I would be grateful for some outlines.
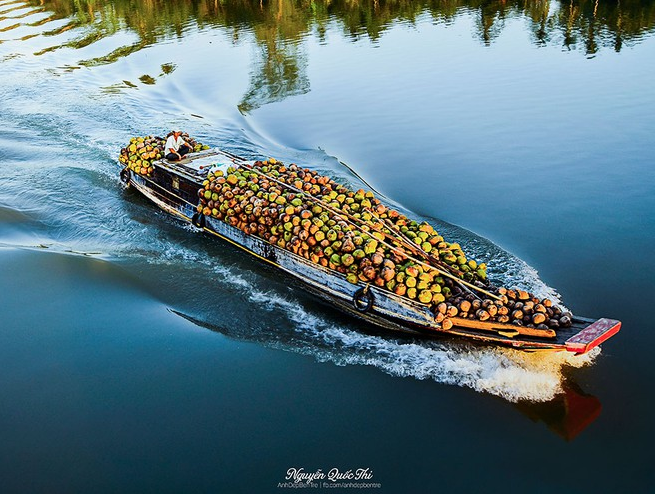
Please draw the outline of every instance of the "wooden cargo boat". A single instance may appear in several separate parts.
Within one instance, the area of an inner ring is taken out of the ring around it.
[[[173,163],[162,160],[153,162],[154,172],[147,178],[126,168],[121,171],[121,180],[128,186],[132,186],[161,209],[211,234],[229,242],[258,258],[275,266],[294,278],[310,292],[342,310],[379,327],[428,337],[442,335],[455,336],[532,351],[565,351],[582,354],[601,344],[620,330],[621,322],[604,318],[597,320],[573,316],[571,327],[556,330],[541,330],[514,325],[452,317],[453,327],[445,330],[435,320],[434,315],[426,305],[398,295],[377,286],[360,283],[355,285],[347,281],[345,275],[312,262],[290,251],[279,247],[210,216],[197,214],[198,194],[210,168],[217,166],[250,166],[249,162],[230,153],[215,148],[188,155],[183,161]]]

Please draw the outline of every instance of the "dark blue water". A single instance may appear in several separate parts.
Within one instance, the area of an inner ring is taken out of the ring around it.
[[[652,317],[655,188],[654,153],[655,3],[580,3],[292,2],[117,2],[0,2],[0,83],[3,162],[0,174],[0,417],[2,492],[278,492],[289,467],[317,470],[370,468],[383,492],[648,492],[654,480],[648,461],[651,447]],[[421,342],[376,332],[318,302],[275,272],[232,247],[199,235],[120,186],[116,156],[131,136],[165,132],[179,126],[202,141],[248,157],[274,157],[303,164],[358,188],[366,184],[412,215],[426,219],[488,263],[494,280],[557,297],[576,314],[621,319],[623,331],[589,356],[537,355],[448,341]]]

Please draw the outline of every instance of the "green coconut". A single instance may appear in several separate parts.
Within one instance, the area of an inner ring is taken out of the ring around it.
[[[354,263],[355,259],[353,255],[348,253],[347,253],[341,256],[341,264],[347,267],[352,265]]]
[[[378,244],[377,240],[373,239],[371,239],[365,244],[364,248],[364,252],[368,255],[373,254],[377,250]]]
[[[421,302],[426,304],[432,302],[433,296],[432,292],[428,290],[423,290],[419,292],[418,296],[418,300]]]

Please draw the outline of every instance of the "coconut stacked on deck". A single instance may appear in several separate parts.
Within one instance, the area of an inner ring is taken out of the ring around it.
[[[239,167],[229,168],[227,176],[221,172],[209,173],[199,192],[198,212],[224,221],[248,234],[256,235],[315,263],[343,274],[350,283],[370,283],[401,296],[430,306],[438,323],[448,330],[454,317],[547,330],[571,326],[571,314],[555,306],[547,299],[540,299],[524,290],[487,287],[486,265],[468,258],[459,244],[446,242],[427,222],[419,223],[387,207],[370,192],[351,190],[316,172],[293,165],[287,166],[272,159],[264,162],[257,161],[251,169]],[[165,138],[149,136],[132,138],[129,145],[121,150],[120,161],[136,173],[148,177],[153,171],[152,161],[162,158]],[[196,152],[208,148],[184,133],[183,138],[191,144]]]
[[[554,305],[550,299],[541,299],[526,291],[501,287],[494,290],[495,295],[498,295],[498,299],[480,298],[470,293],[454,296],[445,303],[437,305],[435,309],[435,320],[439,322],[455,317],[508,324],[543,330],[556,330],[561,327],[570,327],[572,323],[572,314]]]
[[[452,327],[451,318],[456,317],[511,324],[546,330],[571,325],[570,314],[564,313],[547,299],[542,300],[522,290],[493,289],[489,292],[486,286],[486,265],[468,259],[459,244],[446,242],[427,222],[419,223],[383,205],[371,192],[353,191],[316,172],[293,165],[288,165],[273,160],[255,162],[252,168],[229,168],[226,176],[220,171],[209,173],[199,194],[198,212],[224,221],[248,234],[255,235],[320,265],[344,274],[350,283],[370,283],[404,297],[429,305],[435,314],[436,321],[446,329]],[[481,300],[476,292],[484,293]]]
[[[131,170],[140,175],[150,177],[154,170],[153,161],[160,159],[165,156],[164,147],[166,140],[173,133],[168,133],[165,138],[151,136],[141,137],[133,137],[128,146],[122,149],[119,157],[119,161]],[[182,138],[192,146],[194,152],[210,148],[192,138],[186,133],[182,133]]]

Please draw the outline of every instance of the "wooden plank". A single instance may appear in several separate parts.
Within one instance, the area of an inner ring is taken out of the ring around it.
[[[546,338],[556,338],[556,332],[551,329],[545,330],[495,322],[490,322],[453,317],[451,318],[453,325],[465,328],[477,329],[484,331],[492,331],[496,332],[500,331],[509,332],[513,332],[518,331],[519,335]]]
[[[560,343],[557,339],[547,339],[545,338],[540,341],[536,337],[529,340],[525,338],[516,338],[504,336],[498,333],[481,331],[453,326],[450,330],[442,332],[447,335],[462,337],[469,340],[476,340],[488,344],[492,344],[505,346],[531,352],[557,352],[566,351],[564,343]]]

